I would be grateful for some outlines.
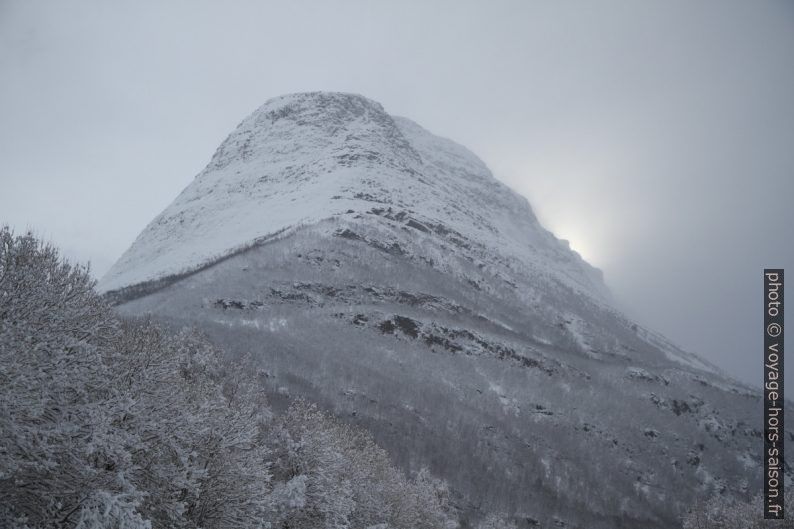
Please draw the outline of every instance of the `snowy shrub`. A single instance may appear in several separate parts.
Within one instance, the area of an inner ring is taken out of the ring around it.
[[[794,493],[787,489],[784,502],[786,513],[786,520],[763,520],[763,508],[764,502],[763,495],[759,494],[747,502],[721,495],[716,495],[706,501],[698,501],[683,518],[683,529],[764,529],[768,528],[787,529],[794,528],[794,521],[791,516],[794,511]]]
[[[484,518],[477,526],[477,529],[516,529],[517,525],[513,522],[509,520],[506,516],[502,516],[491,513]]]
[[[91,497],[87,498],[81,507],[76,519],[75,529],[151,529],[151,523],[141,517],[137,510],[139,502],[122,494],[116,494],[103,491],[96,491]]]

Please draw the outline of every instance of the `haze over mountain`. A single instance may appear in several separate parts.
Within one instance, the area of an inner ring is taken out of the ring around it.
[[[526,525],[578,527],[673,527],[696,495],[753,493],[761,483],[756,449],[762,432],[755,428],[761,395],[723,375],[718,369],[638,325],[615,309],[599,272],[539,224],[526,200],[499,182],[476,156],[453,142],[432,135],[410,120],[390,116],[379,104],[357,95],[307,92],[273,99],[246,118],[218,149],[208,166],[140,235],[98,285],[125,315],[153,314],[175,325],[198,325],[235,355],[253,354],[270,371],[266,382],[276,405],[302,396],[316,401],[345,420],[366,426],[407,472],[426,466],[450,482],[461,509],[474,519],[493,511],[505,511]]]

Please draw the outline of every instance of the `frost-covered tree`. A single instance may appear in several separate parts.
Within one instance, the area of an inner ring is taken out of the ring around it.
[[[122,433],[114,431],[108,411],[116,400],[109,369],[101,352],[115,332],[116,322],[109,309],[95,293],[87,269],[61,260],[55,247],[38,242],[31,234],[15,237],[7,227],[0,231],[0,392],[0,494],[6,504],[11,506],[19,523],[68,525],[77,522],[83,508],[111,497],[122,508],[134,509],[141,498],[137,491],[129,491],[124,476],[115,470],[115,462],[127,460]]]
[[[119,419],[121,428],[134,433],[139,444],[132,451],[132,473],[136,482],[148,492],[151,499],[143,503],[142,511],[159,526],[180,527],[254,527],[262,518],[266,510],[269,476],[266,466],[267,450],[263,441],[263,432],[270,415],[266,402],[254,379],[241,370],[225,371],[221,366],[220,353],[193,330],[170,334],[151,321],[134,321],[122,323],[122,331],[114,345],[116,378],[128,397]]]
[[[277,422],[272,432],[273,462],[272,470],[277,490],[286,501],[281,501],[279,515],[280,527],[299,528],[343,527],[364,528],[382,525],[393,528],[447,528],[456,526],[447,498],[448,494],[445,485],[432,479],[425,470],[412,481],[391,464],[385,451],[378,447],[368,433],[340,423],[311,404],[299,400]]]
[[[220,353],[194,332],[168,333],[151,322],[120,322],[96,293],[87,269],[64,262],[52,246],[38,242],[31,234],[16,237],[6,228],[0,230],[0,462],[0,495],[5,508],[1,525],[40,527],[205,527],[261,527],[268,502],[269,480],[263,431],[270,414],[254,378],[239,370],[228,372],[221,368]]]

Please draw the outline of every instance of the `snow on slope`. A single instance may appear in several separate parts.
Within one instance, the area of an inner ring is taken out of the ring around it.
[[[245,119],[217,150],[210,163],[167,209],[155,218],[99,283],[100,291],[109,291],[189,271],[280,232],[349,212],[367,211],[375,204],[409,210],[413,218],[447,227],[509,259],[513,259],[539,277],[552,277],[602,303],[610,298],[599,273],[538,223],[527,201],[496,180],[478,157],[451,141],[433,135],[408,119],[390,117],[378,103],[356,95],[333,93],[305,93],[273,98]]]

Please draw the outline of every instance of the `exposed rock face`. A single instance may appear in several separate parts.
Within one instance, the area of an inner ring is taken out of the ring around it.
[[[696,493],[754,491],[760,484],[760,395],[732,381],[701,360],[636,325],[613,308],[599,273],[539,224],[526,201],[493,178],[483,163],[463,147],[431,134],[409,120],[389,116],[379,104],[352,94],[310,93],[275,98],[245,119],[221,146],[206,169],[145,230],[99,284],[126,314],[152,313],[176,324],[198,324],[235,354],[256,354],[270,372],[268,383],[276,401],[303,396],[322,404],[344,419],[365,425],[409,472],[427,466],[456,490],[460,507],[472,517],[493,510],[506,511],[528,525],[579,527],[673,527]]]

